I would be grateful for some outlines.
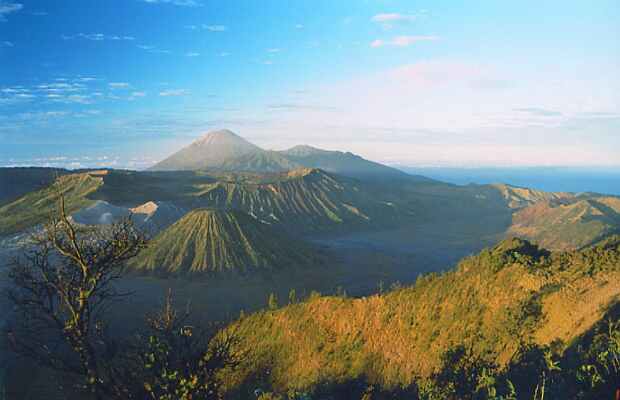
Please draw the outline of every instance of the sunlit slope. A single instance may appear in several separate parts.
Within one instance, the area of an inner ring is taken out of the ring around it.
[[[301,231],[309,231],[342,227],[369,226],[376,224],[395,222],[399,213],[405,212],[389,202],[383,201],[380,193],[372,193],[364,189],[359,182],[332,175],[317,169],[302,169],[292,171],[282,178],[268,183],[243,183],[220,181],[204,186],[202,191],[196,195],[197,201],[204,206],[227,209],[239,209],[265,222],[292,228]]]
[[[310,265],[316,258],[305,245],[291,240],[267,225],[240,211],[227,211],[207,209],[199,209],[190,212],[178,221],[159,234],[139,256],[132,265],[138,270],[151,271],[161,274],[204,274],[227,271],[245,273],[254,270],[270,270],[274,269],[304,267]]]
[[[56,177],[67,174],[69,171],[63,169],[53,168],[27,167],[0,168],[0,206],[7,204],[30,192],[44,188],[54,181]]]
[[[514,213],[512,225],[508,231],[508,235],[526,237],[545,247],[558,250],[579,248],[589,245],[611,234],[620,233],[620,199],[613,197],[587,197],[581,196],[568,201],[541,201],[520,210]]]
[[[311,389],[320,383],[337,382],[363,377],[389,387],[410,384],[416,376],[426,376],[439,366],[441,354],[451,346],[461,344],[472,347],[475,352],[481,354],[492,351],[503,366],[516,349],[520,340],[548,344],[554,341],[567,345],[589,329],[620,296],[620,239],[615,237],[601,245],[587,250],[550,254],[524,241],[516,239],[504,241],[495,247],[463,260],[453,272],[421,278],[414,286],[393,290],[385,294],[357,299],[315,296],[302,303],[290,305],[277,311],[266,311],[243,318],[233,325],[242,338],[239,347],[248,354],[240,373],[229,376],[231,387],[254,377],[254,371],[270,371],[264,378],[279,390],[290,388]]]
[[[168,171],[195,170],[211,168],[219,168],[223,163],[254,152],[261,151],[261,149],[230,131],[228,130],[211,131],[189,145],[153,166],[150,170],[159,171]]]
[[[514,186],[505,184],[493,184],[488,186],[490,186],[498,190],[504,198],[510,208],[515,209],[520,209],[539,202],[548,201],[569,200],[576,197],[574,193],[560,192],[547,192],[539,190]]]
[[[194,171],[162,172],[107,171],[73,174],[60,178],[58,182],[68,196],[69,212],[72,213],[82,208],[94,205],[94,201],[103,201],[114,207],[135,208],[149,202],[164,202],[174,208],[189,210],[203,207],[243,211],[266,223],[290,228],[297,232],[325,230],[353,230],[397,222],[399,216],[407,215],[408,209],[383,199],[388,197],[383,193],[369,191],[363,182],[333,175],[314,169],[299,169],[284,173],[258,174],[208,174]],[[15,201],[0,208],[1,234],[14,233],[45,221],[51,209],[44,207],[54,198],[55,190],[50,187],[30,193]]]
[[[57,179],[54,185],[30,193],[9,204],[0,207],[0,235],[14,234],[36,225],[47,221],[52,213],[57,211],[59,193],[64,194],[67,213],[70,214],[94,203],[86,197],[97,190],[103,183],[102,176],[95,174],[82,173],[63,176]]]

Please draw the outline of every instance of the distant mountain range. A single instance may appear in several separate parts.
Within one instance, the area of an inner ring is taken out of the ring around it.
[[[459,186],[410,175],[352,154],[299,146],[280,152],[263,150],[231,132],[224,130],[210,133],[146,171],[95,170],[74,171],[38,168],[0,168],[0,178],[11,187],[0,192],[0,237],[20,235],[46,222],[54,210],[58,193],[64,194],[68,211],[76,222],[87,225],[109,223],[131,214],[136,224],[157,238],[144,264],[155,270],[159,261],[168,272],[227,270],[236,260],[246,265],[253,255],[230,257],[233,245],[225,241],[268,227],[300,240],[309,235],[327,234],[334,235],[363,231],[394,229],[424,224],[434,231],[451,232],[454,226],[465,227],[471,236],[485,235],[479,239],[497,241],[504,237],[519,236],[556,250],[579,249],[620,231],[620,198],[590,193],[579,194],[547,192],[502,184]],[[218,248],[228,249],[221,261],[197,267],[189,252],[196,244],[205,245],[216,238],[222,242]],[[195,237],[183,247],[176,242],[175,235],[185,236],[193,224],[206,227],[219,223],[224,231],[192,232]],[[234,235],[230,229],[232,217],[241,230]],[[191,213],[199,209],[209,209],[209,212]],[[229,232],[215,237],[212,232]]]
[[[264,173],[289,171],[298,168],[318,168],[330,172],[357,178],[389,178],[412,179],[412,176],[394,168],[370,161],[348,152],[328,151],[304,145],[296,146],[290,149],[282,151],[273,151],[265,150],[251,143],[229,130],[212,131],[150,168],[153,171],[172,171],[205,170]]]

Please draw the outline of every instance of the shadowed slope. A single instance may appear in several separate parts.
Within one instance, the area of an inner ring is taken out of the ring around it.
[[[330,151],[320,149],[305,145],[299,145],[287,150],[281,151],[280,154],[293,162],[308,168],[319,168],[329,172],[361,179],[376,179],[380,178],[401,179],[418,179],[422,181],[432,181],[431,179],[418,176],[415,177],[396,169],[382,164],[367,160],[350,152]]]

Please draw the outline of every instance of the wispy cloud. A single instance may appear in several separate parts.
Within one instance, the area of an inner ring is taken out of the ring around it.
[[[169,89],[160,92],[159,95],[164,97],[183,96],[188,94],[188,91],[185,89]]]
[[[207,25],[206,28],[208,31],[215,32],[222,32],[227,30],[228,29],[226,26],[222,25]]]
[[[0,43],[0,47],[14,47],[14,43],[13,43],[9,41],[3,41],[1,42]]]
[[[125,89],[130,87],[131,86],[129,83],[123,82],[111,82],[107,85],[111,88],[114,89]]]
[[[397,25],[404,25],[409,24],[417,20],[422,16],[424,16],[424,10],[418,14],[413,14],[391,13],[381,13],[376,15],[371,18],[371,21],[376,23],[380,25],[385,29],[389,30],[390,29]]]
[[[200,53],[196,52],[188,52],[184,55],[187,57],[196,57],[200,56]]]
[[[155,46],[151,45],[137,45],[137,47],[150,53],[159,54],[171,54],[171,51],[163,49],[160,49]]]
[[[179,6],[195,7],[202,6],[202,3],[198,1],[194,0],[143,0],[143,2],[151,4],[169,4]]]
[[[563,114],[562,112],[534,107],[526,107],[522,108],[516,108],[512,110],[522,113],[527,114],[534,116],[547,117],[551,117],[562,116]]]
[[[8,19],[5,17],[9,14],[14,13],[22,9],[23,8],[23,4],[19,3],[13,3],[2,1],[0,1],[0,22],[4,22]]]
[[[204,30],[212,32],[223,32],[228,30],[228,27],[224,25],[217,25],[201,24],[199,25],[190,25],[186,26],[187,29],[201,31],[199,30]]]
[[[303,29],[304,27],[304,25],[302,24],[296,24],[295,27],[297,29]]]
[[[68,103],[85,104],[92,104],[93,102],[91,98],[90,97],[86,95],[82,95],[74,94],[75,95],[70,95],[58,100],[60,102]]]
[[[298,103],[279,103],[267,105],[267,109],[274,111],[296,111],[300,110],[309,111],[338,111],[338,108],[321,105],[310,104]]]
[[[230,56],[230,53],[228,52],[222,52],[218,54],[221,57],[226,57]]]
[[[101,33],[79,33],[75,35],[61,35],[62,40],[66,40],[81,39],[93,41],[102,41],[106,40],[119,41],[131,41],[135,40],[135,37],[131,36],[108,35]]]
[[[72,83],[60,81],[56,82],[43,84],[38,85],[34,88],[40,91],[50,93],[60,93],[62,94],[70,92],[77,92],[85,90],[86,86],[80,83]]]
[[[138,99],[138,98],[142,98],[146,96],[146,92],[140,91],[133,91],[128,99],[128,100],[132,101]]]
[[[281,49],[279,48],[271,48],[267,49],[267,52],[270,53],[277,53],[281,52]]]
[[[430,35],[418,35],[416,36],[397,36],[391,39],[387,40],[378,39],[371,42],[370,47],[377,48],[386,46],[401,47],[406,47],[416,43],[421,42],[436,41],[440,39],[438,36]]]

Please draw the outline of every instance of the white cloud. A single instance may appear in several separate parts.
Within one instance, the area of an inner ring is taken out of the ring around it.
[[[9,14],[16,12],[22,9],[23,8],[23,4],[19,3],[11,3],[3,1],[0,1],[0,22],[4,22],[8,19],[5,17]]]
[[[120,89],[129,88],[130,86],[130,84],[125,82],[111,82],[107,85],[111,88],[114,89]]]
[[[4,42],[0,42],[0,47],[14,47],[14,43],[13,43],[9,41],[2,41]]]
[[[408,24],[413,22],[419,17],[416,15],[412,15],[396,13],[381,13],[383,14],[378,14],[372,17],[370,20],[381,25],[385,29],[390,29],[394,27],[394,25],[399,25]]]
[[[227,30],[227,27],[223,25],[207,25],[203,27],[206,29],[212,32],[222,32]]]
[[[418,42],[435,41],[441,39],[437,36],[431,35],[425,35],[409,36],[403,35],[405,36],[397,36],[389,40],[384,40],[378,39],[371,42],[370,45],[371,47],[375,48],[387,46],[402,47],[406,47],[410,45],[414,44]]]
[[[92,104],[92,100],[87,96],[83,95],[71,95],[66,97],[66,101],[64,101],[70,103],[85,104]]]
[[[128,99],[128,100],[132,101],[137,99],[138,98],[142,98],[146,96],[146,92],[140,91],[135,91],[134,93],[133,91]]]
[[[302,24],[296,24],[295,27],[297,29],[303,29],[304,27],[304,25]]]
[[[202,24],[198,25],[190,25],[186,26],[187,29],[197,31],[206,30],[212,32],[223,32],[228,30],[228,27],[224,25],[217,25]]]
[[[231,54],[227,52],[222,52],[218,54],[220,55],[218,56],[223,57],[227,57]]]
[[[187,57],[196,57],[200,56],[200,53],[196,52],[189,52],[184,55]]]
[[[202,6],[202,5],[199,1],[193,0],[142,0],[146,3],[153,4],[169,4],[178,6],[182,6],[193,7]]]
[[[414,15],[407,15],[396,13],[384,13],[382,14],[378,14],[372,17],[372,21],[380,23],[393,22],[411,22],[418,18]]]
[[[79,33],[73,36],[69,35],[61,35],[62,40],[66,40],[81,39],[93,41],[103,41],[108,40],[121,41],[132,41],[136,39],[132,36],[107,35],[102,33]]]
[[[164,97],[181,96],[188,94],[188,91],[184,89],[168,89],[170,90],[165,90],[160,92],[159,95]]]
[[[370,46],[375,48],[377,47],[381,47],[385,45],[385,42],[383,40],[377,39],[373,41],[372,41],[370,45]]]
[[[65,116],[69,114],[69,112],[63,111],[49,111],[45,113],[45,116],[50,117],[56,117]]]
[[[277,53],[281,52],[281,49],[279,48],[271,48],[267,49],[267,52],[272,53]]]
[[[159,49],[155,46],[151,45],[137,45],[137,47],[150,53],[161,54],[170,54],[171,52],[169,50]]]

